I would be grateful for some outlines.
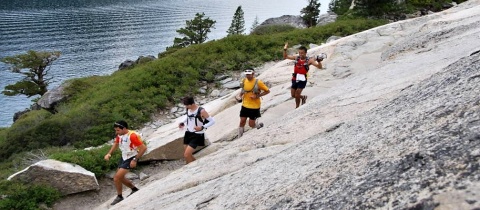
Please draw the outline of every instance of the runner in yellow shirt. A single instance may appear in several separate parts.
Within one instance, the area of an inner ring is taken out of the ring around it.
[[[257,118],[261,117],[260,111],[261,103],[261,97],[266,95],[270,93],[268,87],[260,80],[255,78],[255,74],[254,70],[249,69],[244,71],[246,78],[242,82],[242,91],[238,97],[242,99],[242,105],[240,113],[240,122],[238,130],[238,137],[242,136],[244,132],[244,127],[246,123],[248,117],[249,119],[248,125],[253,128],[260,128],[264,125],[261,123],[257,123]]]

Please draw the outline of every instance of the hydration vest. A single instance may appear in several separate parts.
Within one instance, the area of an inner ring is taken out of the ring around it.
[[[260,94],[260,91],[258,85],[258,79],[255,79],[255,82],[253,88],[250,90],[245,90],[244,88],[244,84],[245,78],[243,79],[242,80],[240,84],[241,92],[242,94],[248,92],[253,92],[255,94]]]
[[[299,64],[300,62],[300,56],[297,56],[297,57],[294,63],[294,73],[301,73],[305,74],[309,71],[309,66],[308,62],[310,58],[308,57],[306,57],[305,62],[304,61],[303,65]],[[303,72],[299,72],[299,68],[303,68],[302,67],[306,70],[305,71],[304,73]]]
[[[205,109],[204,108],[200,106],[199,106],[196,114],[194,115],[196,116],[189,116],[188,113],[188,109],[186,109],[186,113],[187,117],[194,117],[196,118],[195,122],[195,126],[198,126],[197,120],[197,118],[199,122],[200,121],[203,125],[208,123],[209,122],[206,118],[205,121],[201,116],[201,110]],[[190,120],[187,120],[187,124],[188,126],[188,121]]]

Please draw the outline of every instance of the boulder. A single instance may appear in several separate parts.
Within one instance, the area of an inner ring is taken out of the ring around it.
[[[320,15],[317,21],[317,26],[321,26],[325,25],[329,23],[335,22],[338,16],[334,13],[330,12],[330,13]]]
[[[326,41],[326,43],[333,42],[331,41],[337,40],[343,37],[337,36],[330,36]]]
[[[161,127],[155,132],[151,134],[151,138],[145,140],[148,147],[147,151],[145,153],[139,161],[141,162],[161,160],[174,160],[183,159],[183,141],[184,131],[178,129],[178,123],[170,123],[172,124],[165,125]],[[204,148],[204,146],[200,146],[202,147],[197,147],[196,152]],[[206,141],[206,145],[205,147],[209,145],[209,141]],[[178,122],[181,119],[177,119]],[[181,116],[185,115],[183,113]]]
[[[232,81],[233,79],[230,77],[224,79],[218,82],[221,83],[219,84],[223,84],[222,85]]]
[[[99,185],[94,174],[80,166],[51,159],[47,159],[38,162],[8,177],[8,180],[17,180],[28,183],[42,183],[53,187],[58,190],[61,194],[65,195],[99,189]]]
[[[13,117],[13,122],[17,122],[15,121],[17,120],[23,115],[29,112],[30,111],[32,110],[26,109],[22,111],[20,111],[15,113]]]
[[[37,102],[38,105],[43,108],[49,110],[53,110],[57,104],[65,100],[67,96],[65,95],[64,94],[64,90],[70,83],[66,82],[68,83],[64,83],[56,88],[50,90],[43,95]]]
[[[146,56],[139,56],[135,63],[135,64],[139,64],[146,63],[152,61],[156,59],[154,56],[150,55]]]
[[[132,67],[135,63],[135,61],[130,60],[126,60],[119,65],[119,69],[117,70],[122,70]]]
[[[300,16],[288,15],[283,15],[283,16],[275,18],[270,18],[266,20],[258,26],[273,25],[289,25],[293,26],[297,28],[306,28],[306,26],[303,21],[303,20]]]
[[[223,85],[224,88],[231,89],[236,89],[240,88],[240,81],[231,81],[229,82],[228,82],[224,84]]]
[[[215,77],[215,81],[218,81],[223,80],[229,77],[228,75],[224,74],[220,75],[216,75]]]
[[[220,91],[217,89],[213,90],[212,91],[210,94],[211,97],[216,97],[220,96]]]

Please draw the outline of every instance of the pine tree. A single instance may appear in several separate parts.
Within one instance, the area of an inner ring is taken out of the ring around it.
[[[241,6],[238,6],[236,11],[234,15],[232,20],[231,25],[227,31],[227,33],[228,35],[243,34],[245,30],[244,12],[243,11]]]
[[[355,14],[362,16],[370,17],[374,17],[385,18],[386,13],[387,14],[393,14],[399,10],[401,10],[402,7],[397,4],[395,0],[355,0],[355,6],[353,10],[355,11]]]
[[[51,78],[47,78],[48,71],[53,62],[59,58],[60,54],[61,53],[57,51],[53,52],[38,52],[31,50],[26,53],[10,57],[4,57],[1,61],[7,64],[12,64],[12,72],[22,74],[26,77],[14,84],[7,85],[2,93],[7,96],[21,95],[25,95],[29,97],[37,95],[43,96],[48,90],[47,88]]]
[[[250,29],[250,33],[252,33],[255,29],[256,28],[260,25],[259,24],[258,16],[256,16],[252,25]]]
[[[333,12],[338,15],[342,15],[349,11],[350,7],[352,3],[352,0],[332,0],[329,5],[329,10]]]
[[[301,16],[308,28],[316,25],[320,12],[319,7],[320,9],[321,4],[317,1],[319,0],[307,0],[309,1],[309,3],[306,7],[301,10]]]
[[[195,44],[199,44],[204,42],[208,39],[207,34],[211,32],[211,28],[214,28],[215,21],[208,18],[204,18],[205,14],[203,13],[196,13],[195,19],[186,21],[186,27],[178,29],[176,32],[185,36],[182,38],[174,38],[174,46],[176,45],[180,46],[182,43]]]

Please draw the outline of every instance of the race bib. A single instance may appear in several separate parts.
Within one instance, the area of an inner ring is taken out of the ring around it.
[[[296,77],[296,81],[306,81],[306,76],[303,74],[297,74]]]

